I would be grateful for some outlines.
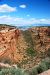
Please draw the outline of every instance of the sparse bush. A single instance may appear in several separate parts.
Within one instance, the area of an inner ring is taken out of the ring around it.
[[[22,74],[23,75],[31,75],[31,74],[28,70],[24,70]]]
[[[18,68],[19,69],[12,68],[10,71],[12,75],[22,75],[22,70]]]
[[[40,64],[33,68],[31,72],[32,72],[32,75],[36,75],[41,73],[49,69],[50,69],[50,58],[47,58],[43,60],[43,62],[42,60]]]
[[[36,75],[41,73],[47,70],[48,70],[48,69],[45,63],[40,63],[40,64],[32,69],[32,75]]]
[[[3,75],[2,71],[0,71],[0,75]]]
[[[26,75],[23,73],[25,73],[22,69],[18,68],[19,69],[13,68],[4,68],[0,71],[0,75]]]
[[[38,73],[42,73],[42,72],[47,70],[48,69],[45,63],[43,63],[39,64],[39,66],[37,68]]]
[[[46,64],[47,68],[50,69],[50,58],[45,58],[42,62]]]
[[[37,67],[36,67],[32,69],[32,75],[37,75],[38,74]]]
[[[10,75],[9,73],[9,69],[2,69],[0,72],[1,75],[5,75],[9,74]]]
[[[31,48],[27,48],[26,52],[27,54],[28,55],[32,57],[36,55],[36,51]]]

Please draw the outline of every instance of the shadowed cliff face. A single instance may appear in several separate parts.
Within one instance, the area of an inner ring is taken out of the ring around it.
[[[49,50],[47,49],[50,48],[50,28],[46,27],[36,27],[28,30],[31,32],[32,38],[34,44],[34,48],[38,51],[40,52],[41,51]]]
[[[15,63],[19,65],[17,66],[21,66],[20,67],[28,69],[29,68],[33,68],[31,67],[37,64],[41,61],[42,58],[40,57],[42,56],[41,53],[44,53],[44,54],[43,55],[45,58],[45,54],[44,56],[45,53],[48,49],[49,47],[50,49],[50,28],[46,27],[36,27],[29,29],[25,31],[22,31],[18,29],[9,27],[4,27],[6,28],[3,27],[0,31],[0,61],[6,63],[12,64]]]

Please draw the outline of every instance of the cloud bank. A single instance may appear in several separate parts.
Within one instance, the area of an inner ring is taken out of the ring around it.
[[[14,24],[18,26],[19,25],[25,25],[38,24],[50,24],[50,19],[45,19],[41,18],[43,19],[30,18],[26,19],[28,18],[20,18],[7,15],[4,15],[2,14],[2,16],[0,16],[0,24]],[[15,12],[17,10],[16,7],[12,7],[6,4],[2,4],[1,6],[0,4],[0,13],[2,13],[7,14],[5,13],[11,12]],[[22,8],[24,8],[28,7],[24,4],[23,4],[18,7]],[[29,17],[31,15],[28,14],[25,16]]]
[[[38,24],[50,24],[50,19],[37,19],[33,18],[27,19],[22,18],[14,17],[3,15],[4,16],[0,16],[0,23],[3,24],[14,24],[18,26],[19,25],[25,25]]]

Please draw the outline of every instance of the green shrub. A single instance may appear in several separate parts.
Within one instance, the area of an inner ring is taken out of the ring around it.
[[[29,73],[25,73],[22,69],[18,68],[19,69],[14,68],[10,68],[6,69],[4,68],[0,71],[0,75],[25,75]]]
[[[22,70],[18,68],[19,69],[16,69],[15,75],[22,75]]]
[[[50,58],[47,58],[43,60],[43,62],[42,60],[40,64],[32,69],[32,75],[36,75],[41,73],[49,69],[50,69]]]
[[[23,75],[31,75],[29,71],[28,70],[24,70],[22,74]]]
[[[45,58],[42,62],[46,64],[47,68],[50,69],[50,58]]]
[[[18,68],[19,69],[11,68],[9,72],[12,74],[10,75],[22,75],[22,69]]]
[[[0,75],[3,75],[2,71],[0,71]]]
[[[40,73],[47,70],[48,69],[45,63],[43,63],[39,64],[39,66],[37,68],[38,73]]]
[[[36,55],[36,51],[31,48],[27,48],[26,52],[27,54],[28,55],[32,57]]]
[[[48,69],[45,63],[40,63],[38,66],[33,68],[32,71],[32,75],[36,75],[41,73],[47,70]]]
[[[38,74],[37,67],[36,67],[32,69],[32,75],[37,75]]]
[[[0,72],[1,75],[5,75],[9,74],[9,69],[2,69]]]

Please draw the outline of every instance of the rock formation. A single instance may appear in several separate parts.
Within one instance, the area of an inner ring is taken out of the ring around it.
[[[27,47],[23,37],[21,33],[20,34],[21,31],[15,28],[7,27],[3,28],[5,27],[1,27],[4,29],[0,30],[0,61],[3,62],[14,63],[21,62],[23,58],[24,54],[24,49],[26,49],[26,47]]]
[[[22,61],[22,67],[30,68],[35,65],[39,63],[41,59],[39,56],[39,54],[36,55],[35,58],[31,59],[27,54],[26,52],[27,48],[32,48],[32,49],[37,51],[38,53],[47,51],[48,49],[49,47],[50,49],[50,28],[46,27],[34,27],[25,31],[23,31],[13,27],[6,26],[4,27],[0,27],[0,62],[8,63],[12,64],[14,63],[18,64],[16,63],[21,63]],[[26,64],[23,65],[23,64],[26,60]]]
[[[50,49],[50,28],[46,27],[35,27],[31,29],[28,30],[31,32],[31,33],[34,44],[35,49],[39,51],[43,51],[48,50],[49,47]]]

